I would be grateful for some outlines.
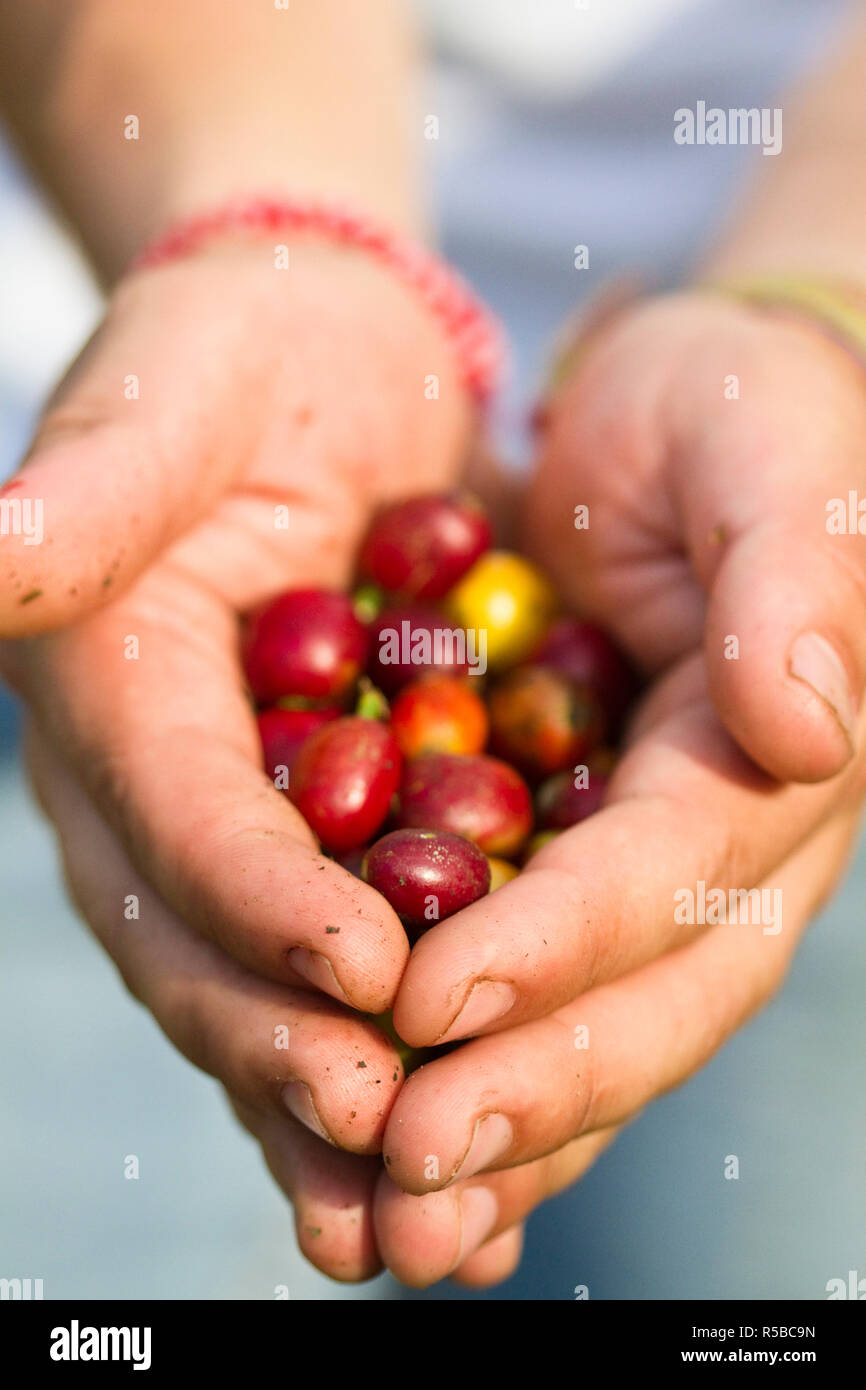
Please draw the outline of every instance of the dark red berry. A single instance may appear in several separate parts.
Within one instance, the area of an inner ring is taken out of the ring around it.
[[[539,830],[563,830],[579,823],[599,810],[604,802],[610,778],[611,759],[605,750],[600,750],[597,758],[592,757],[577,773],[572,769],[558,773],[545,781],[539,788],[536,795],[537,822]]]
[[[361,878],[364,857],[367,851],[368,846],[360,846],[336,857],[336,862],[357,878]]]
[[[368,670],[375,685],[383,689],[390,695],[428,671],[461,676],[467,674],[472,660],[477,661],[477,652],[467,650],[466,633],[434,610],[416,606],[401,606],[384,610],[370,625],[370,648]]]
[[[560,671],[574,681],[587,686],[599,696],[609,729],[616,729],[635,692],[637,684],[635,674],[629,662],[604,629],[587,620],[567,616],[556,620],[531,655],[532,662]]]
[[[269,777],[283,790],[289,790],[286,775],[290,774],[301,747],[308,737],[324,724],[341,716],[342,710],[337,705],[312,709],[301,709],[273,707],[260,712],[257,719],[262,746],[264,765]]]
[[[428,495],[410,498],[387,507],[374,519],[361,552],[360,567],[362,572],[386,590],[409,598],[435,600],[445,595],[492,543],[492,529],[479,501],[470,494],[463,492],[450,495]]]
[[[401,829],[386,835],[369,849],[364,860],[362,875],[368,883],[384,896],[400,917],[413,941],[427,929],[489,892],[491,876],[490,867],[486,857],[477,846],[461,836],[445,832],[422,829]]]
[[[298,696],[310,699],[335,699],[345,694],[357,678],[363,667],[367,651],[367,630],[357,617],[350,596],[323,590],[306,589],[292,591],[278,597],[249,619],[243,647],[244,667],[251,692],[260,703],[269,704],[285,696]]]
[[[488,698],[491,732],[490,745],[493,752],[513,763],[531,779],[541,778],[581,761],[602,736],[604,723],[598,699],[588,687],[578,685],[560,672],[539,666],[526,666],[510,672],[496,687]]]
[[[342,854],[363,844],[372,838],[386,817],[400,780],[401,754],[393,735],[383,723],[357,716],[347,716],[326,725],[311,736],[300,750],[290,782],[291,799],[326,849],[336,854]]]
[[[532,808],[529,790],[519,773],[505,763],[485,755],[467,756],[434,753],[420,756],[406,765],[400,792],[397,820],[399,826],[448,831],[471,840],[487,855],[508,857],[517,851],[532,829]]]

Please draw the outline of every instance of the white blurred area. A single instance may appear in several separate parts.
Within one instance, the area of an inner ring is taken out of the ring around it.
[[[35,199],[31,189],[22,184],[5,197],[0,208],[0,301],[3,307],[3,322],[0,337],[0,375],[14,392],[46,391],[97,321],[103,301],[85,260],[45,205]]]
[[[102,300],[86,262],[50,212],[12,166],[11,154],[0,145],[0,479],[12,471],[22,452],[35,411],[98,322]]]
[[[535,98],[554,101],[577,96],[603,80],[629,56],[640,51],[650,37],[678,15],[701,4],[704,0],[537,0],[532,4],[515,0],[421,0],[431,33],[443,49],[458,54],[479,68],[494,74],[505,84]]]

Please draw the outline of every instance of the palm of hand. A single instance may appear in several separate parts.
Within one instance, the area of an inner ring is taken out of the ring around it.
[[[75,890],[130,982],[185,1051],[225,1081],[245,1122],[259,1135],[279,1180],[294,1193],[302,1245],[329,1272],[370,1273],[381,1253],[409,1282],[426,1281],[465,1261],[463,1199],[474,1183],[451,1180],[481,1119],[495,1110],[509,1114],[516,1136],[492,1164],[498,1211],[487,1276],[517,1256],[516,1227],[533,1203],[582,1172],[617,1122],[701,1060],[776,981],[790,952],[759,934],[752,957],[738,956],[740,988],[723,991],[711,1024],[685,1040],[660,1035],[650,1064],[635,1019],[677,999],[699,1001],[730,947],[716,936],[672,931],[670,893],[680,881],[736,873],[743,885],[786,874],[795,922],[803,922],[845,850],[856,798],[823,788],[780,788],[739,753],[710,704],[701,640],[720,552],[719,518],[738,540],[754,501],[749,414],[732,428],[739,493],[714,465],[721,428],[702,437],[674,387],[705,324],[670,324],[667,354],[648,349],[640,321],[600,347],[559,407],[530,499],[528,535],[570,598],[591,606],[660,678],[637,720],[634,743],[615,780],[611,812],[550,846],[496,910],[480,905],[430,933],[413,956],[398,998],[397,1026],[413,1043],[438,1039],[503,945],[518,1002],[479,1039],[419,1074],[399,1096],[400,1070],[384,1040],[338,1005],[290,988],[312,983],[371,1012],[390,1003],[406,962],[398,924],[363,887],[318,871],[311,836],[256,771],[255,728],[237,677],[235,612],[292,583],[343,583],[370,507],[402,484],[395,463],[412,443],[417,412],[394,410],[406,354],[386,336],[364,362],[357,347],[370,305],[321,307],[325,273],[312,305],[274,308],[272,269],[253,268],[235,313],[221,313],[223,340],[198,334],[220,268],[204,262],[201,280],[178,297],[169,274],[143,317],[134,287],[72,378],[32,470],[49,469],[63,516],[57,450],[77,478],[103,478],[98,507],[109,517],[144,499],[136,553],[158,554],[138,583],[98,614],[8,659],[35,708],[37,781],[63,832]],[[581,1016],[628,1020],[635,1050],[611,1047],[589,1089],[564,1104],[550,1050],[550,1025],[571,1044],[575,997]],[[400,1189],[370,1160],[327,1151],[281,1109],[274,1081],[272,1019],[290,1017],[295,1048],[276,1080],[300,1086],[300,1118],[361,1155],[384,1145]],[[118,888],[151,895],[149,951],[118,941],[101,905],[109,864]],[[461,421],[436,416],[438,435],[421,435],[412,490],[437,489],[452,475]],[[735,730],[762,752],[767,732],[710,659],[710,685]],[[566,910],[576,867],[594,863],[592,944],[576,946]],[[352,1069],[360,1048],[383,1086],[379,1096],[331,1084],[320,1074],[323,1043]],[[101,526],[108,545],[81,573],[85,600],[108,576],[120,586],[132,561],[121,537]],[[106,412],[106,384],[126,358],[141,369],[142,399]],[[508,1088],[516,1061],[553,1079],[530,1100]],[[809,371],[827,371],[833,411],[849,391],[810,342]],[[321,937],[325,917],[356,917],[352,941]],[[587,503],[591,520],[576,569],[573,505]],[[526,934],[527,911],[554,944],[543,964]],[[433,1189],[418,1178],[434,1141],[444,1177]],[[257,1039],[240,1061],[228,1038],[257,1019]],[[408,378],[419,384],[437,344],[422,339]],[[122,414],[147,405],[146,395],[176,404],[131,423]],[[722,351],[755,362],[744,325]],[[816,760],[834,757],[833,727],[820,730]],[[330,1241],[310,1243],[304,1228],[320,1229],[323,1211],[331,1224]],[[142,655],[133,669],[120,660],[130,634]],[[105,484],[107,458],[132,460]],[[353,1234],[337,1207],[364,1213]],[[275,528],[275,508],[289,508],[290,530]],[[695,488],[688,473],[696,456],[707,466]],[[780,796],[787,810],[786,839],[778,843]],[[447,1125],[441,1122],[441,1094],[453,1095]],[[292,351],[275,355],[274,342],[292,334]],[[423,1232],[423,1272],[410,1254]],[[455,967],[455,933],[470,947]],[[674,945],[682,955],[647,964]],[[283,902],[293,904],[288,944]]]

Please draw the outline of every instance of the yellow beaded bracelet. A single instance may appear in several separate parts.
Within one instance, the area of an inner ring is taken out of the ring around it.
[[[842,279],[780,274],[706,281],[684,289],[738,300],[756,307],[782,311],[824,331],[827,336],[856,359],[860,366],[866,367],[866,287]],[[532,424],[540,431],[547,423],[550,402],[557,389],[576,367],[597,333],[643,297],[639,283],[631,278],[611,282],[567,327],[555,349],[544,389],[533,411]]]
[[[699,285],[698,289],[738,299],[758,307],[783,310],[820,326],[841,346],[853,353],[861,365],[866,365],[866,288],[842,279],[828,279],[790,274],[779,274],[712,281]]]

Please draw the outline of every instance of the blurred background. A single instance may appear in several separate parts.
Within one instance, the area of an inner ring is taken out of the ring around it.
[[[443,1284],[421,1295],[400,1289],[386,1275],[359,1289],[340,1287],[310,1269],[296,1251],[289,1210],[214,1084],[180,1058],[130,997],[65,900],[51,837],[23,787],[17,759],[17,717],[11,698],[0,692],[0,1026],[5,1064],[0,1090],[0,1277],[43,1278],[45,1298],[268,1299],[281,1284],[299,1299],[571,1299],[578,1284],[600,1299],[824,1298],[828,1279],[866,1272],[866,1112],[863,1101],[866,936],[862,929],[866,858],[861,852],[841,893],[808,935],[784,993],[694,1080],[644,1113],[580,1185],[532,1217],[521,1273],[495,1290],[472,1296]],[[564,316],[613,275],[636,270],[654,287],[679,280],[727,222],[757,152],[737,147],[691,148],[673,144],[673,113],[679,106],[766,107],[828,48],[848,7],[840,0],[585,0],[427,0],[422,7],[435,58],[423,96],[424,112],[439,116],[440,139],[424,143],[443,247],[506,320],[515,349],[511,388],[498,420],[498,432],[518,462],[525,448],[524,415],[544,368],[546,345]],[[47,391],[97,321],[101,303],[84,264],[0,142],[0,480],[16,467]],[[125,1156],[139,1158],[140,1180],[124,1180]],[[576,244],[590,248],[589,269],[573,268]],[[727,1155],[739,1157],[739,1181],[723,1178]]]

